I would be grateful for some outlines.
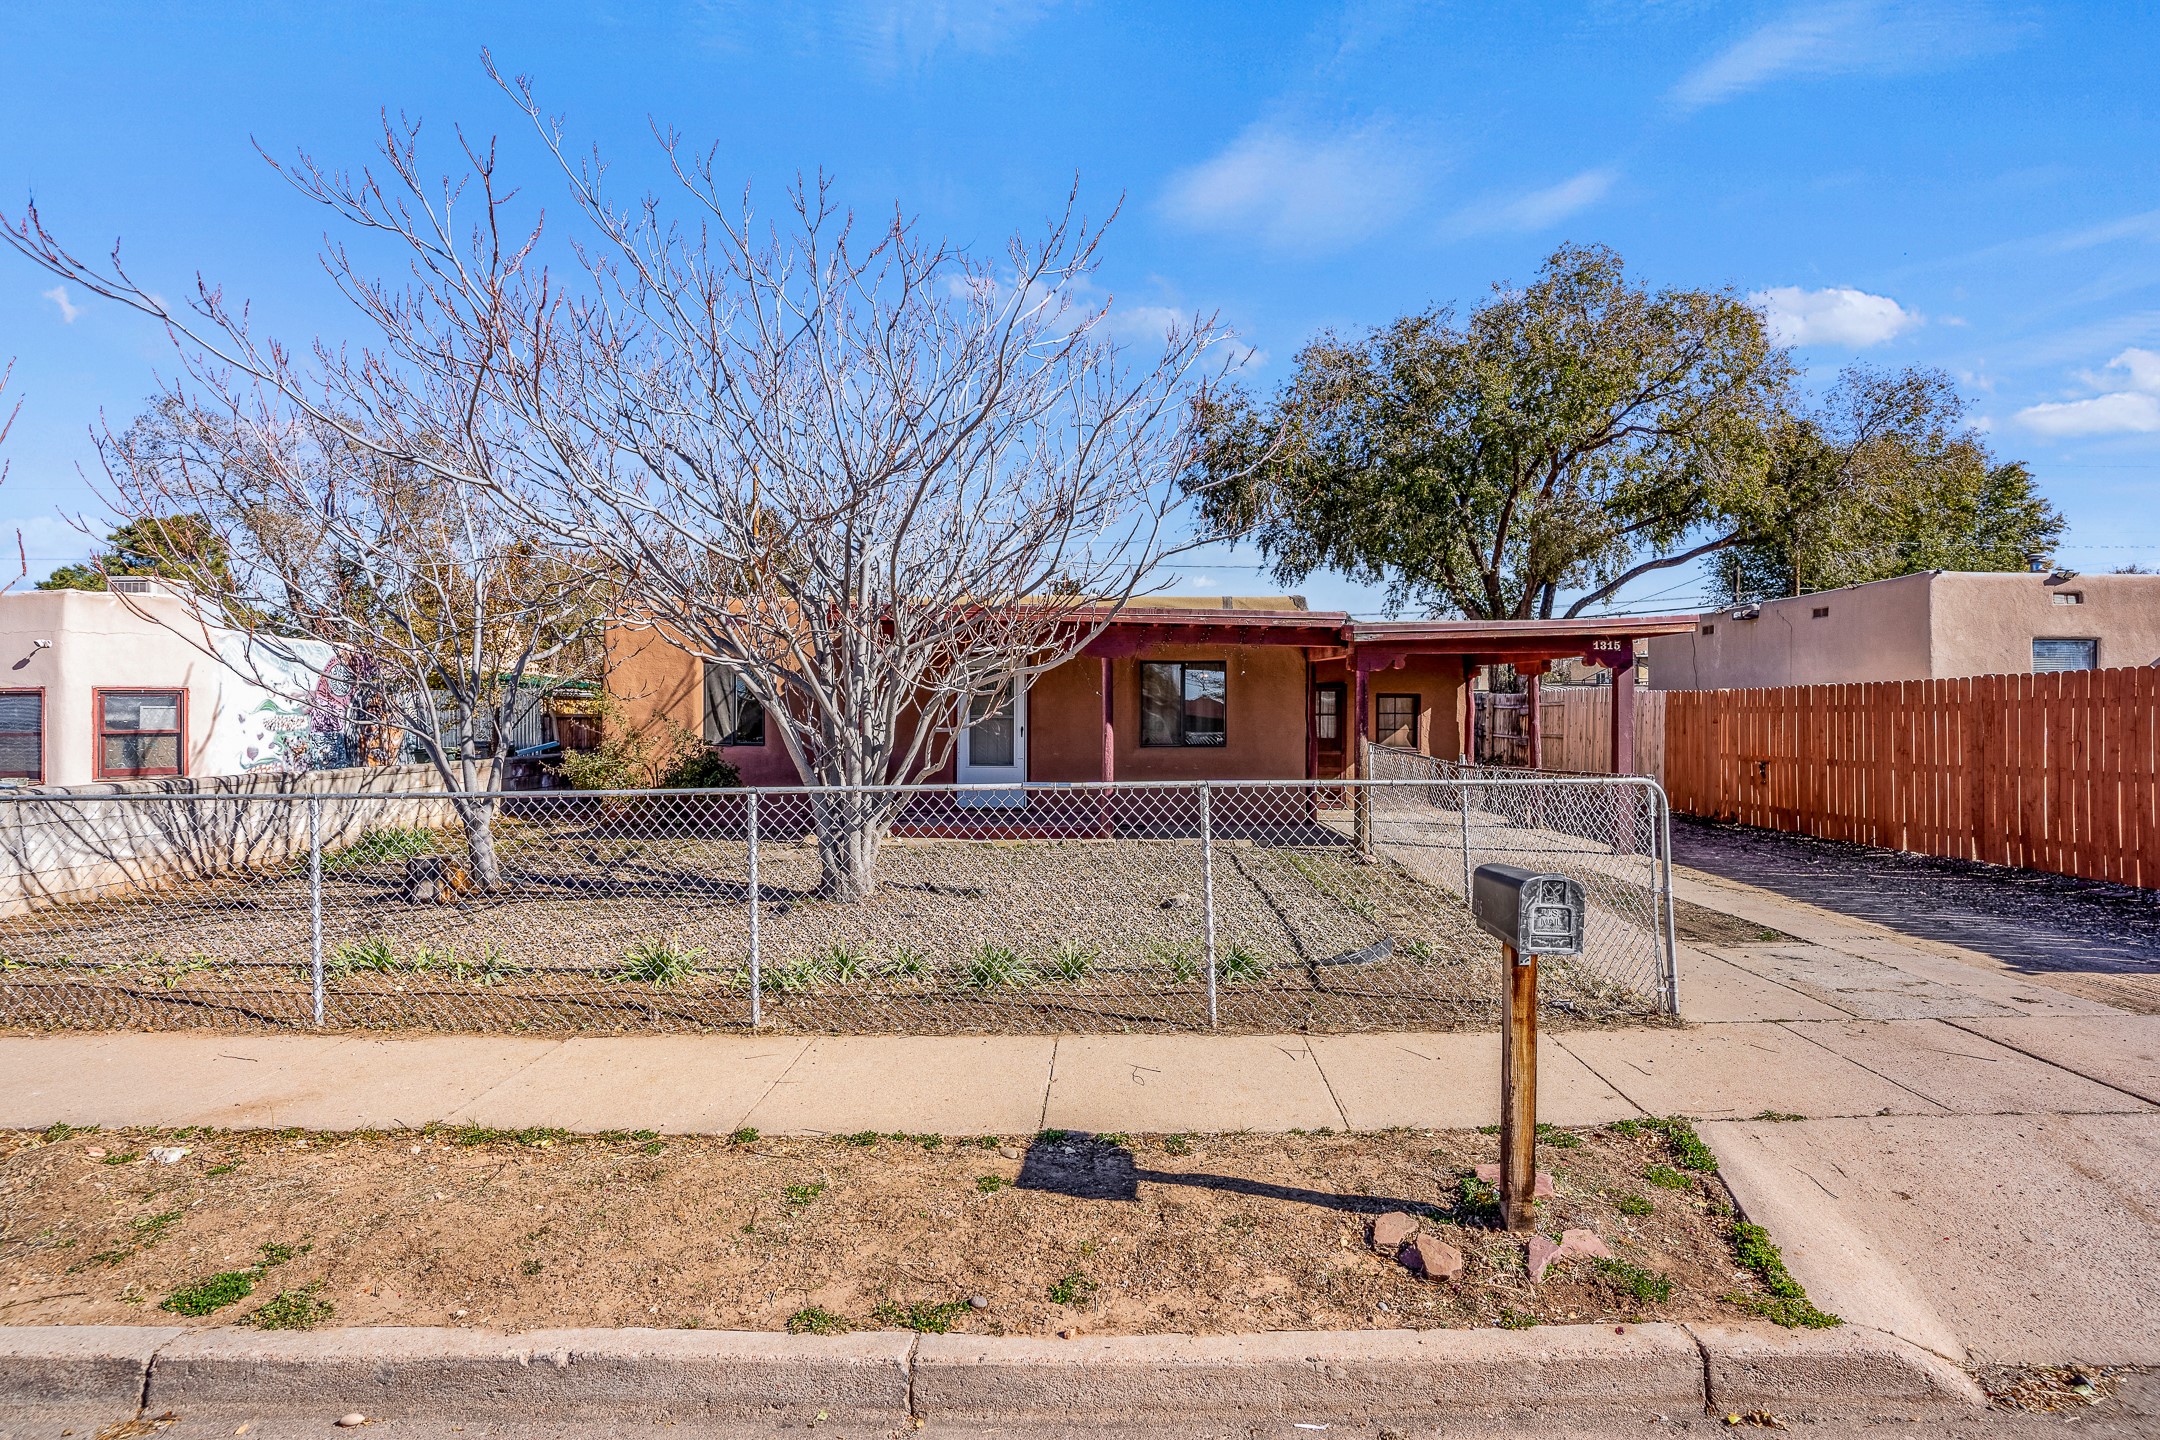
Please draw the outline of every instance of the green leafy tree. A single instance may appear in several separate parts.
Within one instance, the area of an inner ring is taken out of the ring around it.
[[[137,517],[112,528],[106,539],[106,550],[87,561],[60,566],[35,587],[41,590],[106,591],[110,576],[147,576],[194,583],[209,580],[228,590],[231,582],[230,551],[224,540],[200,514],[185,513],[161,517]]]
[[[1288,584],[1323,566],[1390,587],[1390,603],[1480,618],[1552,617],[1563,589],[1582,592],[1566,613],[1575,615],[1640,576],[1728,548],[1755,531],[1770,459],[1768,439],[1793,375],[1788,353],[1770,343],[1762,316],[1732,291],[1648,288],[1628,282],[1620,256],[1606,248],[1562,246],[1525,288],[1497,291],[1460,321],[1446,308],[1404,317],[1357,340],[1325,334],[1298,354],[1294,375],[1266,407],[1234,389],[1203,402],[1204,451],[1187,480],[1217,534],[1250,536]]]

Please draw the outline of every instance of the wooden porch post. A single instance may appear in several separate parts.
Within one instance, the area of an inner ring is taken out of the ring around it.
[[[1101,704],[1100,777],[1106,787],[1115,781],[1114,684],[1113,660],[1107,655],[1099,658]],[[1103,837],[1108,838],[1114,834],[1114,791],[1107,788],[1100,791],[1100,829]]]
[[[1528,767],[1535,771],[1542,768],[1541,679],[1547,661],[1529,662],[1535,667],[1524,670],[1526,686],[1525,727]]]
[[[1466,766],[1475,764],[1476,695],[1474,685],[1478,667],[1473,657],[1465,656],[1462,661],[1462,697],[1459,709],[1458,731],[1460,762]]]
[[[1627,642],[1618,655],[1619,662],[1612,667],[1612,700],[1610,722],[1611,744],[1611,772],[1616,775],[1633,774],[1635,767],[1635,724],[1636,674],[1632,642]]]
[[[1355,722],[1352,732],[1354,778],[1363,781],[1371,780],[1371,767],[1367,749],[1368,709],[1368,673],[1353,647],[1349,660],[1354,679],[1353,689]],[[1370,860],[1373,854],[1372,831],[1372,796],[1368,786],[1354,787],[1353,806],[1355,841],[1360,858]]]

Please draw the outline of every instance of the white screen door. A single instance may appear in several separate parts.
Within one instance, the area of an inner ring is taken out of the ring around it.
[[[962,786],[1025,781],[1027,770],[1027,696],[1024,686],[1000,705],[981,697],[969,703],[969,722],[961,733],[956,778]],[[1026,806],[1026,791],[1017,788],[1013,790],[961,792],[957,801],[962,806],[1013,808]]]

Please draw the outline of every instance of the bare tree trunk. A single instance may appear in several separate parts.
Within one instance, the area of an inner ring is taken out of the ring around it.
[[[493,825],[499,804],[494,798],[464,802],[459,806],[473,882],[482,893],[493,893],[502,887],[502,872]]]

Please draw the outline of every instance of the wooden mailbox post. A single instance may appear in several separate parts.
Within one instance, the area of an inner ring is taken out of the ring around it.
[[[1503,1222],[1509,1231],[1528,1231],[1534,1227],[1537,1006],[1537,964],[1539,955],[1578,955],[1583,949],[1586,897],[1581,883],[1565,875],[1541,873],[1503,863],[1479,866],[1472,879],[1471,910],[1480,926],[1502,942],[1507,1006],[1502,1051],[1502,1096],[1499,1201]]]

